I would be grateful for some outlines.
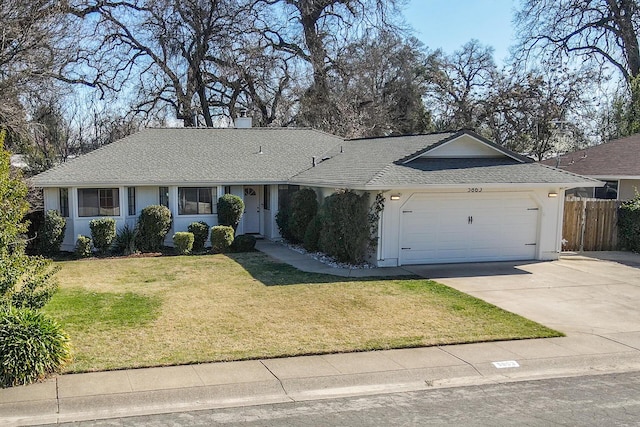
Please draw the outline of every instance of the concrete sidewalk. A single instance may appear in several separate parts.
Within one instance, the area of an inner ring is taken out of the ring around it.
[[[423,348],[220,363],[63,375],[39,384],[0,390],[0,425],[32,425],[227,407],[310,400],[348,396],[428,389],[432,388],[589,374],[640,370],[640,333],[627,337],[626,344],[602,337],[587,335],[548,339],[470,344]]]
[[[640,370],[640,323],[634,298],[640,298],[640,255],[608,253],[599,260],[579,255],[567,260],[544,263],[501,263],[449,266],[421,266],[408,268],[351,270],[332,268],[278,244],[260,241],[258,248],[271,256],[305,271],[346,276],[420,274],[464,290],[512,311],[569,333],[569,337],[544,339],[483,343],[360,353],[323,355],[65,375],[37,384],[0,390],[0,425],[31,425],[216,408],[417,390],[433,388],[590,374]],[[616,312],[629,309],[626,316]],[[603,304],[602,298],[612,299]]]

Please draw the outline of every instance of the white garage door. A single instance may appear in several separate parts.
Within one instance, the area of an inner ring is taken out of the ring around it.
[[[525,193],[470,193],[450,195],[439,195],[420,193],[414,193],[401,209],[400,230],[400,264],[444,263],[534,259],[536,255],[536,247],[538,232],[538,205]]]

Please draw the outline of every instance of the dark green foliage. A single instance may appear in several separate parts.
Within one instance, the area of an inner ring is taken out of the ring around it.
[[[635,252],[640,252],[640,194],[637,194],[634,198],[622,204],[619,210],[618,226],[620,239],[622,244],[625,249]]]
[[[74,253],[77,258],[87,258],[92,256],[92,241],[90,237],[81,235],[77,239]]]
[[[366,255],[370,239],[368,194],[359,195],[350,191],[340,191],[326,198],[322,210],[322,230],[319,241],[319,248],[324,252],[342,262],[358,263],[363,261]]]
[[[106,254],[108,251],[116,236],[116,221],[112,218],[100,218],[91,220],[90,223],[91,234],[94,247],[102,254]]]
[[[165,237],[171,227],[171,212],[167,207],[159,205],[151,205],[146,207],[142,210],[138,220],[137,248],[143,252],[158,252],[162,248]]]
[[[113,242],[113,248],[116,253],[126,256],[133,254],[137,252],[136,239],[138,232],[136,228],[129,227],[129,225],[124,225],[118,232]]]
[[[235,232],[237,229],[238,225],[244,211],[244,202],[240,197],[230,194],[226,194],[219,198],[217,205],[218,223],[223,226],[231,226]]]
[[[43,222],[38,232],[38,252],[43,255],[54,255],[58,253],[64,237],[66,226],[66,219],[60,215],[56,210],[50,210],[45,213]]]
[[[209,225],[205,222],[201,221],[191,223],[188,227],[188,232],[192,233],[194,237],[193,248],[193,252],[199,252],[203,250],[205,246],[206,241],[209,236]]]
[[[194,237],[193,233],[189,232],[178,232],[173,235],[174,248],[177,253],[181,255],[185,255],[190,253],[193,247],[194,241]]]
[[[252,252],[255,248],[256,242],[256,238],[251,235],[240,235],[236,236],[232,243],[230,248],[231,252],[237,253],[246,252]]]
[[[285,240],[292,241],[294,240],[294,238],[290,228],[290,224],[291,210],[290,206],[284,206],[277,213],[275,218],[281,235]]]
[[[212,251],[215,253],[224,253],[229,251],[230,247],[233,242],[234,238],[234,229],[230,226],[226,226],[220,225],[212,227],[211,232],[211,237]]]
[[[0,387],[8,387],[28,384],[44,378],[51,373],[58,372],[70,359],[70,353],[69,338],[55,321],[49,318],[40,312],[27,308],[4,307],[0,309]]]
[[[317,195],[315,191],[307,188],[296,192],[292,195],[291,202],[291,215],[289,218],[289,228],[294,242],[303,242],[307,228],[312,219],[316,216],[318,208]]]
[[[316,215],[311,221],[308,226],[305,233],[304,238],[303,245],[306,250],[312,252],[318,251],[319,247],[318,247],[322,226],[322,221],[320,215]]]

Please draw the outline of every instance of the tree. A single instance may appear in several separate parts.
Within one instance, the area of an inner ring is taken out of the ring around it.
[[[541,52],[552,57],[558,55],[594,63],[602,67],[611,66],[619,72],[628,89],[626,123],[622,132],[626,134],[640,130],[640,85],[635,83],[640,74],[640,44],[639,40],[640,20],[640,3],[636,0],[597,0],[577,2],[573,1],[538,0],[524,0],[516,16],[516,24],[520,37],[519,44],[520,58],[525,59]]]
[[[478,130],[486,112],[484,103],[488,90],[497,74],[497,69],[493,59],[493,51],[491,47],[481,45],[478,40],[472,40],[449,56],[440,51],[436,51],[429,59],[428,78],[429,83],[428,94],[433,101],[435,107],[436,127],[440,130],[456,130],[464,128]]]
[[[399,35],[385,31],[368,34],[348,45],[336,59],[335,76],[330,79],[331,89],[343,121],[339,133],[349,137],[383,136],[422,133],[429,131],[431,127],[431,117],[424,104],[423,99],[427,84],[426,56],[423,52],[423,46],[414,38],[404,39]]]

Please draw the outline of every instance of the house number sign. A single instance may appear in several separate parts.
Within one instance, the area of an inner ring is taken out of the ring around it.
[[[472,188],[468,188],[468,191],[466,192],[473,193],[478,193],[482,192],[483,189],[482,188],[474,187]]]

